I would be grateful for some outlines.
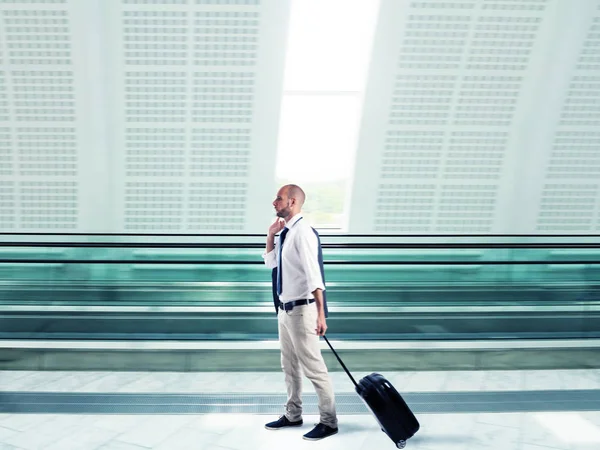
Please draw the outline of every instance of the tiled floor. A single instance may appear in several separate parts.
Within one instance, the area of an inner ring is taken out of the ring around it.
[[[367,450],[394,449],[394,445],[380,430],[372,415],[343,415],[339,417],[340,433],[323,441],[311,442],[302,440],[301,435],[310,430],[318,416],[306,416],[304,428],[268,432],[262,425],[274,417],[263,415],[207,414],[201,415],[109,415],[0,414],[0,450],[74,449],[79,450],[137,450],[150,449],[171,450],[184,449],[207,450],[277,450],[288,449]],[[422,450],[486,449],[519,450],[600,450],[600,411],[576,412],[547,412],[448,414],[420,414],[421,430],[407,445],[407,449]],[[47,392],[212,393],[281,393],[285,391],[282,373],[168,373],[126,372],[47,372],[3,371],[0,375],[0,390],[5,391]],[[567,371],[418,372],[392,373],[385,374],[401,392],[427,392],[562,389],[600,389],[600,370],[574,370]],[[351,392],[353,388],[343,372],[333,372],[332,376],[336,392]],[[306,380],[306,392],[315,392]]]
[[[226,392],[245,393],[285,393],[285,385],[282,373],[275,372],[116,372],[36,371],[0,371],[0,389],[4,391],[104,392],[125,392],[220,393]],[[475,391],[560,389],[600,389],[600,369],[578,370],[465,371],[385,372],[385,376],[402,392]],[[344,371],[330,372],[336,392],[353,392],[353,386]],[[309,381],[304,378],[304,386],[307,391],[313,391]],[[359,377],[366,374],[354,373]]]

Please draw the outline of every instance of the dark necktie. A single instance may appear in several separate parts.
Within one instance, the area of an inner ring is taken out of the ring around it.
[[[282,290],[282,249],[286,235],[289,230],[286,226],[280,234],[279,247],[278,261],[277,280],[277,294],[281,296]]]

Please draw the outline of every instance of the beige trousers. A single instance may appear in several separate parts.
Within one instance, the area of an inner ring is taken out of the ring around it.
[[[281,354],[281,361],[286,383],[288,397],[285,416],[291,421],[299,421],[302,416],[302,374],[306,375],[313,385],[318,397],[318,404],[320,415],[320,422],[331,427],[337,427],[337,421],[333,389],[326,365],[321,354],[319,343],[319,338],[316,333],[317,311],[316,302],[308,305],[296,306],[290,311],[278,310],[278,325]]]

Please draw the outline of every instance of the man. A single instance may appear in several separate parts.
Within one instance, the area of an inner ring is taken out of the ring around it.
[[[266,265],[272,269],[277,269],[276,283],[278,299],[278,328],[281,352],[281,360],[287,388],[288,399],[285,413],[278,420],[264,425],[268,430],[275,430],[302,425],[302,374],[306,375],[313,384],[318,397],[320,421],[313,430],[302,436],[308,440],[318,440],[336,434],[338,430],[333,389],[326,366],[320,351],[319,336],[324,335],[327,329],[326,320],[326,306],[323,292],[325,288],[319,262],[319,242],[317,236],[306,220],[302,220],[301,209],[305,200],[305,195],[302,189],[295,185],[285,185],[279,190],[273,204],[278,218],[269,228],[264,259]],[[276,246],[275,242],[275,234],[282,232]]]

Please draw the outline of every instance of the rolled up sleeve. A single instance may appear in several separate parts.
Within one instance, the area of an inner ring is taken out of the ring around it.
[[[273,251],[263,253],[262,257],[263,257],[265,265],[270,269],[277,267],[277,259],[275,250],[271,250]]]
[[[304,232],[302,236],[299,236],[298,245],[298,252],[304,268],[305,269],[306,281],[309,292],[313,292],[317,289],[325,290],[318,259],[318,241],[311,229],[307,229],[310,234]]]

